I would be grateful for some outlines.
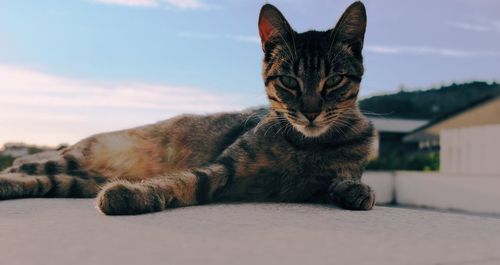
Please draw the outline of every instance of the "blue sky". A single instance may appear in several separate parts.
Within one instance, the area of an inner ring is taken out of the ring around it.
[[[201,113],[226,110],[234,110],[265,103],[260,70],[262,55],[256,26],[259,8],[266,1],[238,0],[56,0],[36,1],[2,0],[0,6],[0,121],[3,125],[0,129],[0,143],[8,141],[23,141],[40,144],[73,143],[78,139],[94,132],[118,129],[156,121],[183,112]],[[455,81],[500,79],[500,2],[495,0],[442,0],[436,1],[366,0],[369,21],[364,49],[366,72],[362,87],[362,97],[397,90],[400,84],[410,88],[424,88]],[[321,0],[275,0],[270,2],[280,8],[294,28],[299,31],[314,29],[324,30],[334,26],[338,18],[351,1]]]

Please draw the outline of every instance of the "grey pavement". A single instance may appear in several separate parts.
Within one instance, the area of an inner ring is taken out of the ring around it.
[[[26,199],[10,201],[0,201],[0,264],[13,265],[49,264],[54,265],[65,264],[172,264],[176,265],[193,264],[242,264],[340,264],[344,265],[383,264],[430,264],[453,265],[476,264],[480,265],[500,264],[500,219],[496,217],[484,217],[461,214],[401,208],[379,207],[367,212],[355,212],[319,205],[277,204],[222,204],[181,208],[148,215],[136,216],[108,217],[97,212],[93,205],[93,200],[81,199]]]

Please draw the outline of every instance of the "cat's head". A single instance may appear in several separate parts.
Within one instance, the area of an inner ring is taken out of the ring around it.
[[[263,62],[263,76],[266,86],[266,90],[272,109],[284,117],[297,131],[308,137],[317,137],[322,135],[334,126],[338,126],[345,122],[345,116],[354,113],[358,109],[356,101],[360,83],[363,73],[362,50],[366,25],[366,14],[364,5],[360,2],[356,2],[347,8],[335,27],[326,31],[310,31],[302,33],[295,32],[278,9],[270,4],[264,5],[261,10],[258,23],[262,46],[265,55]]]

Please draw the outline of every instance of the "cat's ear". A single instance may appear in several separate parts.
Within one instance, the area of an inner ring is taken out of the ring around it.
[[[258,22],[259,32],[263,49],[265,48],[265,43],[266,43],[275,38],[281,38],[282,41],[286,41],[289,36],[294,33],[293,29],[292,29],[287,21],[280,11],[274,6],[270,4],[265,4],[261,9]]]
[[[363,45],[365,32],[366,30],[367,19],[365,7],[363,3],[358,1],[349,6],[344,13],[337,23],[333,31],[332,37],[334,38],[332,41],[340,42],[348,46],[355,56],[361,56],[361,52]]]

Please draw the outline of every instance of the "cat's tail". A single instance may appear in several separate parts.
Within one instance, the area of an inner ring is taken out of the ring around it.
[[[37,197],[53,197],[76,198],[86,198],[95,197],[101,188],[106,182],[106,179],[101,177],[87,176],[73,176],[65,174],[51,175],[29,175],[25,173],[2,173],[0,176],[0,200],[20,198]]]

